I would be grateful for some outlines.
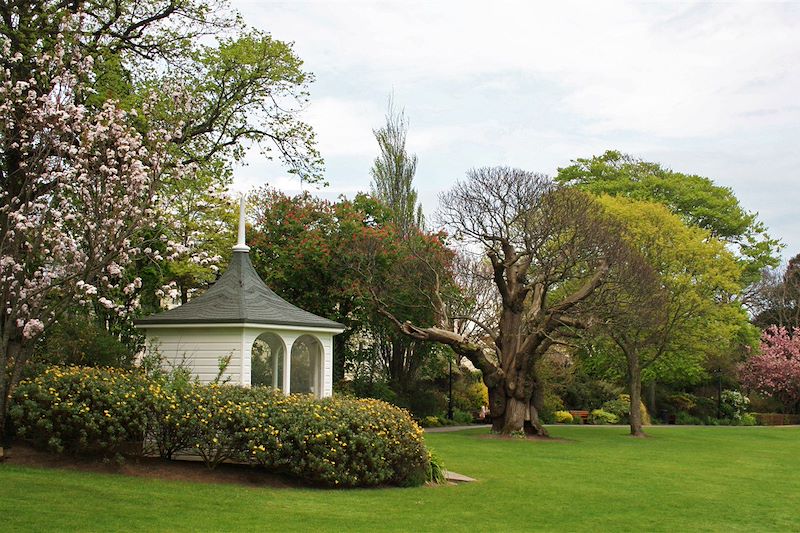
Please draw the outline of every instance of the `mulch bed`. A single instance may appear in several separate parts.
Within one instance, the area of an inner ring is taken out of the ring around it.
[[[196,483],[218,483],[233,484],[254,487],[267,487],[284,488],[304,486],[298,482],[247,465],[229,464],[222,464],[210,471],[202,462],[179,460],[172,461],[159,458],[145,457],[126,457],[122,464],[96,457],[61,455],[36,450],[24,442],[15,442],[11,448],[6,448],[6,464],[42,468],[54,468],[77,471],[118,474],[135,477],[173,481],[184,481]]]

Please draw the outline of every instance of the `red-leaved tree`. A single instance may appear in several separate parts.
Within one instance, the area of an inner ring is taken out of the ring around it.
[[[800,328],[795,328],[792,334],[784,327],[771,326],[763,334],[759,353],[741,365],[740,372],[742,381],[745,386],[762,394],[771,396],[781,401],[787,411],[796,411],[800,402]]]

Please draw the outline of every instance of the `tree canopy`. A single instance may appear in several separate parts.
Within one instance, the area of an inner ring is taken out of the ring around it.
[[[683,219],[687,224],[705,229],[711,237],[718,239],[734,249],[742,265],[742,285],[748,285],[757,281],[765,267],[777,265],[780,247],[779,241],[770,237],[764,224],[758,220],[757,213],[746,212],[730,188],[717,185],[710,179],[702,176],[677,172],[664,167],[660,163],[648,162],[617,151],[610,150],[599,156],[575,159],[572,164],[559,170],[555,178],[557,182],[577,187],[595,195],[604,194],[661,203]]]

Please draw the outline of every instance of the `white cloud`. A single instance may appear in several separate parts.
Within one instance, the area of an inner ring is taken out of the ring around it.
[[[786,14],[781,6],[758,4],[725,4],[700,9],[682,4],[654,8],[650,5],[619,3],[570,3],[546,4],[530,2],[386,3],[301,2],[273,5],[274,9],[253,9],[252,3],[238,2],[253,23],[273,30],[277,36],[298,41],[296,46],[312,71],[322,74],[351,71],[360,74],[364,83],[411,85],[427,79],[460,79],[470,83],[508,72],[540,76],[557,84],[562,89],[564,107],[586,119],[589,132],[632,130],[667,136],[708,136],[743,127],[796,120],[799,112],[764,114],[777,103],[793,98],[800,79],[800,71],[791,67],[799,60],[800,32],[796,31],[797,13]]]
[[[373,102],[329,97],[323,97],[312,101],[304,114],[304,118],[314,129],[317,136],[319,148],[324,157],[337,156],[347,156],[373,154],[376,148],[376,143],[371,129],[379,126],[383,119],[383,110]]]
[[[349,193],[369,186],[368,170],[377,151],[371,129],[382,125],[387,96],[392,91],[411,119],[408,148],[421,156],[417,185],[429,212],[435,207],[435,192],[445,189],[470,166],[508,164],[550,173],[573,158],[589,156],[611,147],[653,159],[676,169],[703,174],[733,189],[748,208],[759,211],[774,233],[787,239],[791,249],[800,249],[800,232],[786,215],[800,205],[800,188],[795,185],[800,156],[795,147],[800,131],[800,68],[800,4],[756,3],[665,3],[417,2],[272,2],[233,0],[251,24],[294,44],[307,69],[317,75],[306,117],[318,133],[320,149],[328,167],[327,178],[337,190]],[[251,166],[236,170],[236,184],[278,179],[284,170],[254,158]]]

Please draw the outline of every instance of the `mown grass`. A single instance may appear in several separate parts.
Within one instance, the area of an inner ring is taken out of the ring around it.
[[[358,490],[279,489],[150,480],[113,475],[0,465],[0,531],[522,531],[783,531],[800,529],[800,476],[796,466],[800,451],[800,428],[652,428],[648,439],[630,439],[622,428],[556,427],[552,442],[488,439],[485,430],[427,435],[426,439],[450,469],[480,479],[474,483],[455,486]]]

